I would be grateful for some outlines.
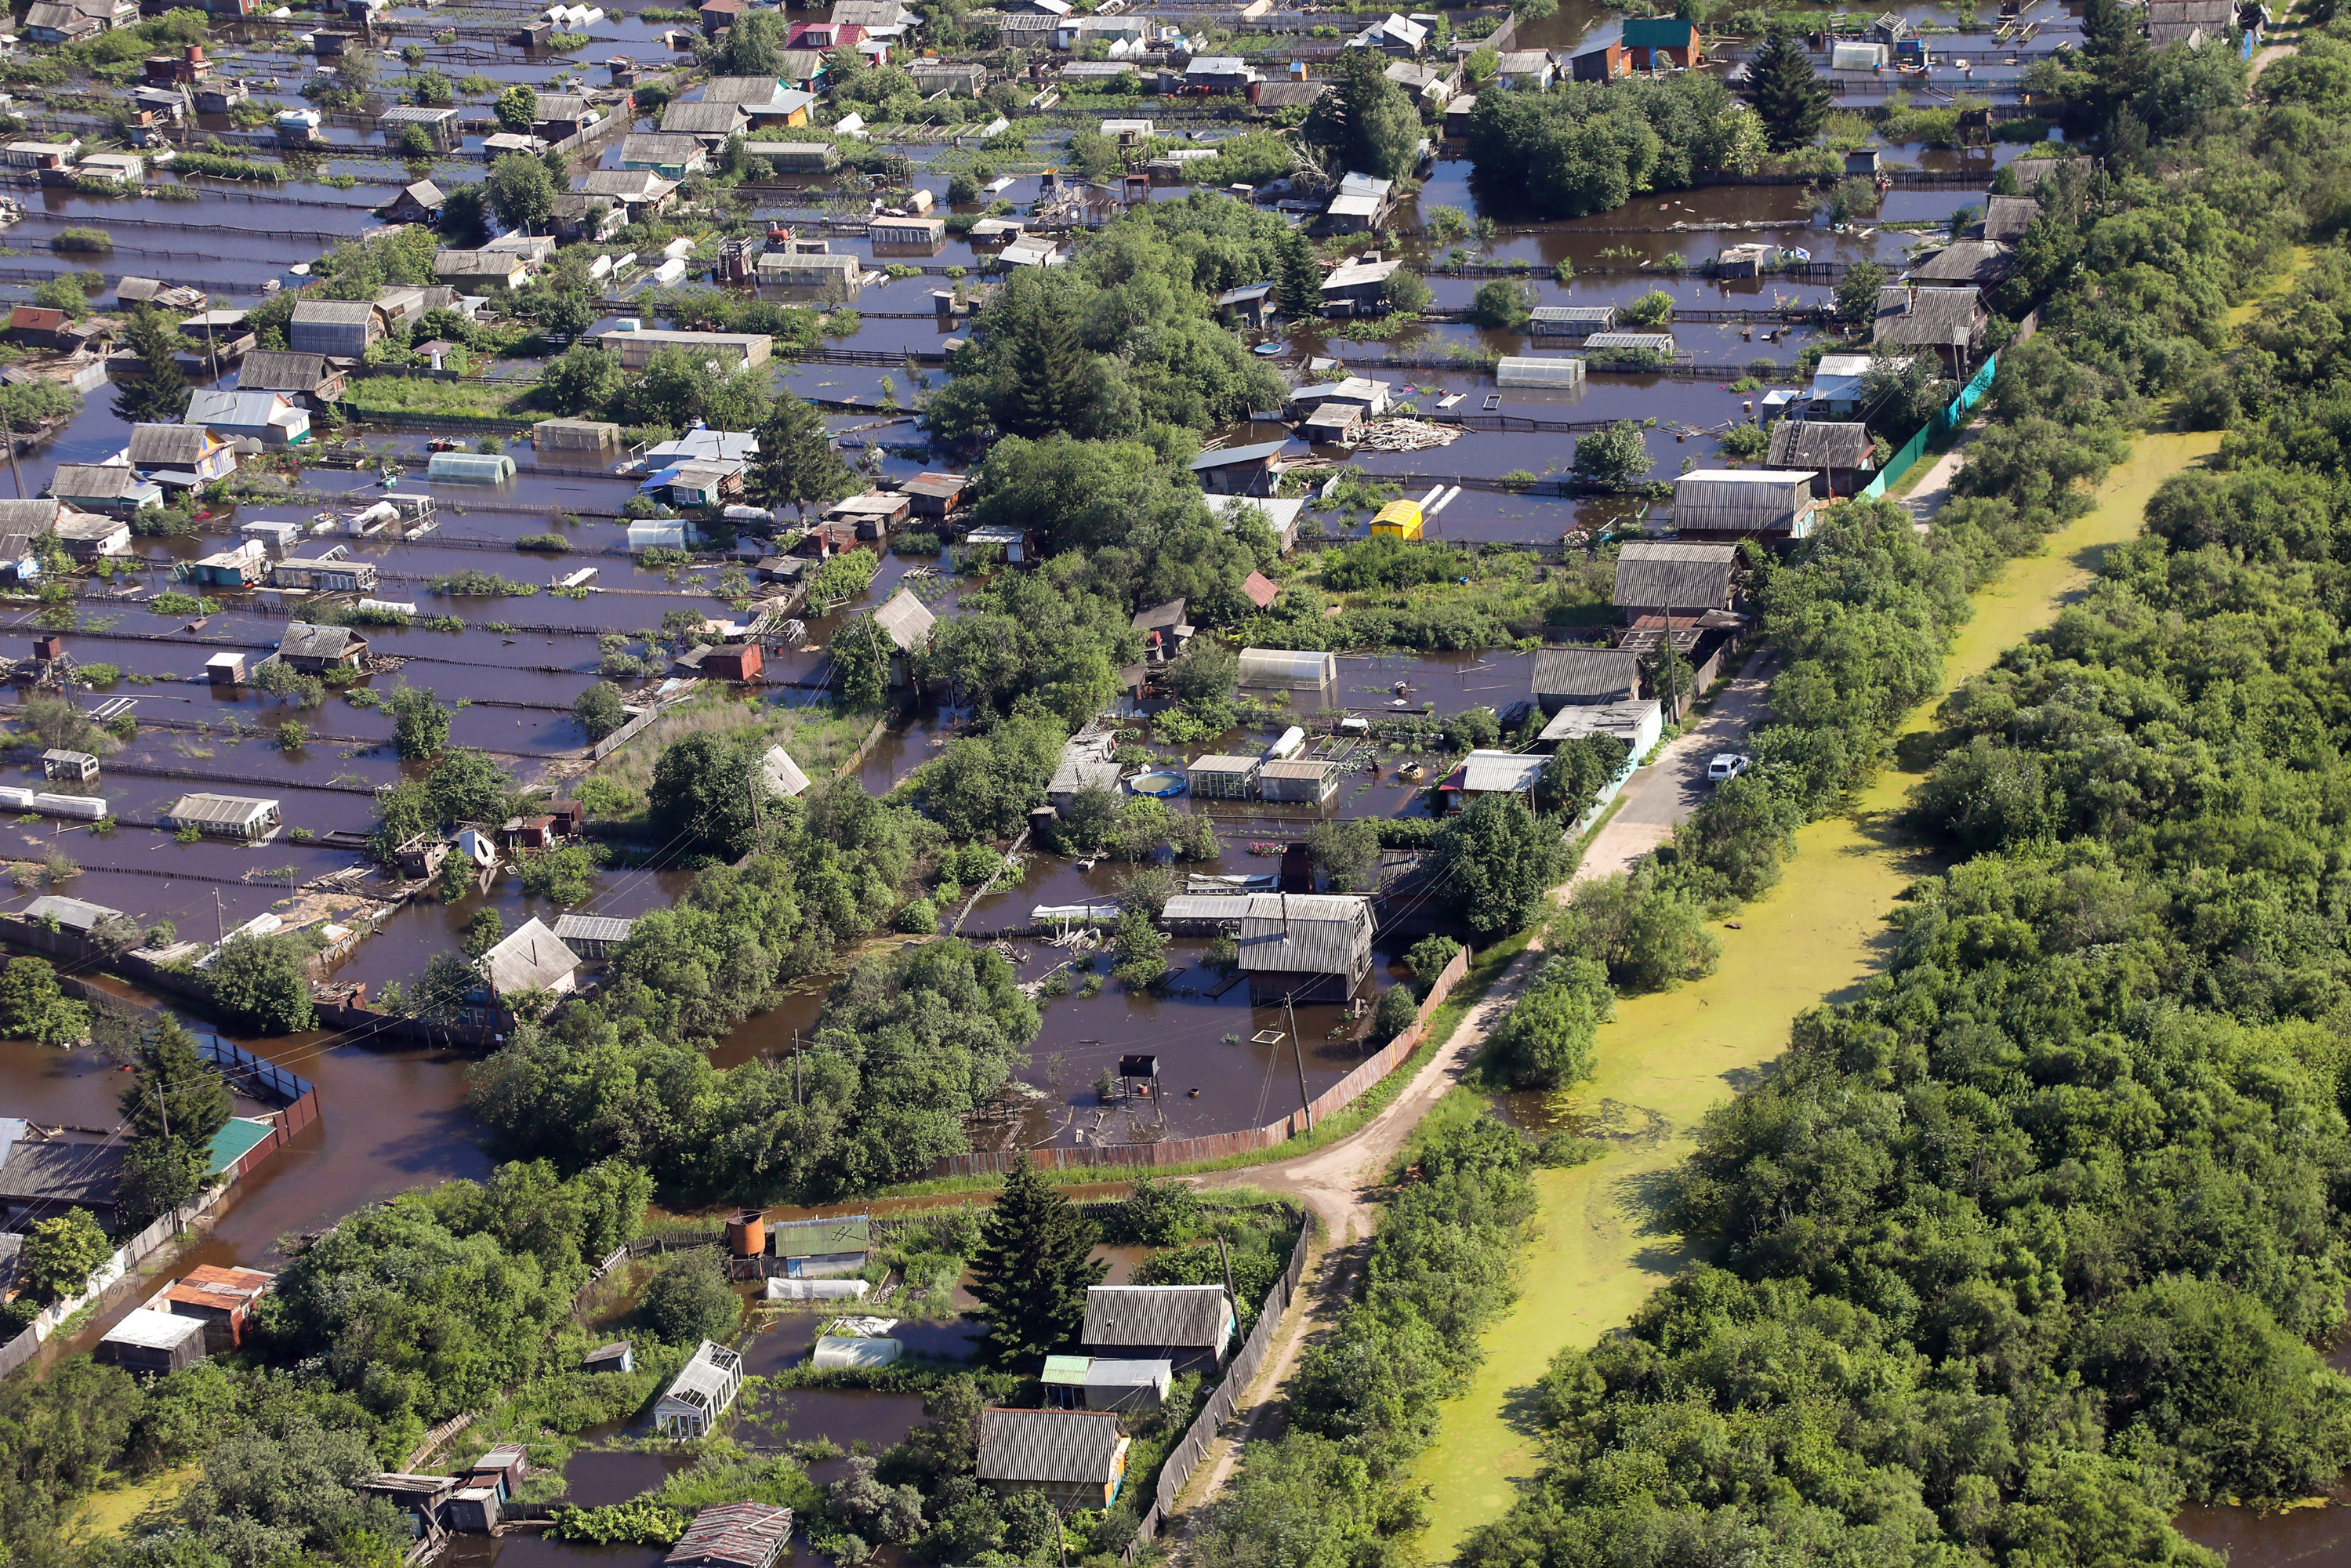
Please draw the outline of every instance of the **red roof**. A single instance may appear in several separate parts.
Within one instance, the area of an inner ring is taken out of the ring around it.
[[[1278,595],[1279,590],[1277,586],[1259,573],[1252,570],[1244,581],[1241,591],[1247,598],[1261,611],[1270,608]]]
[[[9,323],[11,329],[26,329],[44,331],[55,331],[65,327],[67,317],[60,309],[19,305],[13,310]]]

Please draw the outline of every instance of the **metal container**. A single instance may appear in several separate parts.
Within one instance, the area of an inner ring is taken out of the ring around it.
[[[766,1250],[766,1234],[763,1210],[745,1209],[729,1213],[726,1222],[726,1244],[731,1256],[740,1258],[758,1256]]]

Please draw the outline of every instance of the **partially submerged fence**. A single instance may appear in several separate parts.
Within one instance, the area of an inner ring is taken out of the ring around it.
[[[1225,1424],[1238,1413],[1240,1399],[1264,1363],[1273,1336],[1301,1281],[1316,1221],[1309,1210],[1286,1270],[1267,1297],[1244,1346],[1177,1446],[1170,1452],[1161,1469],[1153,1502],[1141,1520],[1136,1533],[1121,1555],[1129,1563],[1154,1542],[1173,1512],[1176,1498]]]
[[[1145,1144],[1100,1145],[973,1153],[946,1156],[933,1165],[931,1177],[1002,1173],[1025,1153],[1032,1165],[1050,1170],[1102,1166],[1155,1167],[1203,1162],[1273,1148],[1360,1099],[1416,1051],[1427,1037],[1430,1019],[1467,973],[1470,955],[1465,947],[1442,969],[1410,1026],[1305,1106],[1270,1124],[1227,1133]]]

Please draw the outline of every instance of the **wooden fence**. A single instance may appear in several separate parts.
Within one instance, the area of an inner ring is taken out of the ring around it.
[[[1203,1162],[1272,1148],[1333,1114],[1364,1095],[1416,1051],[1426,1037],[1429,1020],[1467,972],[1470,956],[1465,947],[1441,971],[1409,1027],[1304,1107],[1266,1125],[1228,1133],[1146,1144],[1034,1148],[1026,1150],[978,1152],[946,1156],[935,1163],[928,1175],[933,1177],[1002,1173],[1023,1153],[1037,1166],[1047,1169],[1068,1169],[1099,1166],[1155,1167]]]
[[[1142,1518],[1135,1534],[1121,1555],[1130,1563],[1156,1539],[1173,1511],[1176,1498],[1225,1424],[1237,1414],[1240,1399],[1261,1367],[1275,1333],[1302,1279],[1316,1224],[1310,1210],[1283,1275],[1268,1295],[1251,1332],[1224,1377],[1162,1467],[1152,1505]]]

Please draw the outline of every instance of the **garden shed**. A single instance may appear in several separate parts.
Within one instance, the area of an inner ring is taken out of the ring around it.
[[[143,1306],[130,1312],[102,1337],[93,1354],[93,1359],[141,1375],[156,1375],[183,1370],[206,1359],[205,1324],[197,1318],[182,1316]]]
[[[1350,895],[1277,893],[1249,894],[1249,907],[1243,914],[1239,939],[1238,966],[1249,977],[1252,1002],[1346,1002],[1369,973],[1374,922],[1368,899]],[[1180,1342],[1147,1339],[1101,1343],[1175,1344]]]
[[[1120,1416],[1112,1413],[990,1408],[982,1409],[977,1453],[977,1479],[1001,1492],[1034,1491],[1060,1509],[1107,1509],[1116,1500],[1123,1479],[1130,1439],[1120,1431]]]
[[[1638,654],[1622,648],[1587,647],[1545,647],[1532,655],[1531,695],[1547,715],[1571,705],[1604,704],[1638,696],[1642,677]]]
[[[1757,537],[1768,542],[1785,542],[1807,537],[1820,502],[1813,491],[1816,474],[1809,470],[1698,470],[1681,476],[1675,483],[1674,522],[1677,533],[1687,538],[1732,540]]]

